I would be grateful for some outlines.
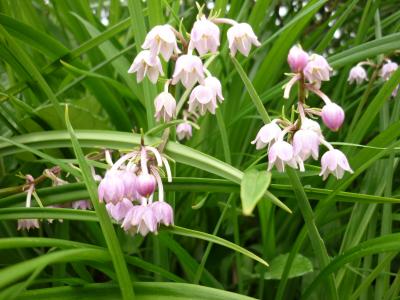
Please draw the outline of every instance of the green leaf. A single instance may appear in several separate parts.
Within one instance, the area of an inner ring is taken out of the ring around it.
[[[247,256],[250,258],[259,262],[265,266],[269,266],[267,262],[261,258],[249,251],[233,243],[216,236],[210,234],[181,227],[175,226],[171,228],[166,229],[168,232],[179,235],[205,240],[214,243],[231,249]]]
[[[267,190],[271,181],[271,173],[266,171],[259,171],[253,168],[254,169],[246,170],[244,173],[241,184],[240,193],[242,203],[243,215],[250,215],[255,207]]]

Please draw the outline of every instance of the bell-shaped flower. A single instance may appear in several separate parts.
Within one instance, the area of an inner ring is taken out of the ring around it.
[[[159,201],[152,203],[152,205],[151,206],[153,210],[158,223],[160,223],[166,226],[169,226],[174,224],[173,215],[173,210],[171,206],[167,203],[164,201]]]
[[[203,65],[201,59],[197,56],[189,54],[185,54],[187,55],[182,55],[177,59],[173,75],[172,84],[177,84],[180,80],[185,87],[186,88],[190,88],[197,82],[203,82],[204,78],[204,74]]]
[[[158,56],[153,56],[149,50],[143,50],[136,56],[131,66],[128,71],[128,73],[136,73],[137,78],[137,82],[141,82],[146,75],[150,81],[154,84],[156,83],[160,74],[164,75],[162,68],[161,62]]]
[[[319,83],[322,81],[329,81],[330,79],[330,73],[332,69],[327,61],[323,56],[316,54],[312,54],[309,58],[309,60],[303,71],[305,78],[311,83],[321,84]]]
[[[190,38],[190,42],[200,55],[203,55],[210,51],[211,52],[216,52],[220,44],[220,31],[218,26],[209,20],[204,16],[202,16],[201,19],[195,22],[191,31]]]
[[[139,197],[137,190],[136,181],[137,183],[137,176],[132,172],[127,170],[123,170],[120,174],[121,174],[121,179],[123,183],[124,187],[124,197],[132,200],[134,199],[138,199]]]
[[[333,131],[338,131],[338,130],[344,122],[345,114],[343,110],[340,106],[335,103],[332,102],[327,104],[322,108],[321,115],[323,121],[326,126]]]
[[[148,198],[152,193],[153,195],[156,185],[156,180],[154,176],[155,175],[142,173],[138,176],[137,177],[136,184],[137,192],[142,196]]]
[[[256,36],[252,28],[249,24],[245,23],[237,23],[228,29],[227,33],[228,41],[229,46],[232,57],[235,55],[237,51],[241,52],[244,56],[248,56],[251,49],[251,45],[257,46],[257,47],[261,45]]]
[[[155,116],[158,122],[161,118],[164,122],[167,122],[174,118],[176,114],[176,101],[174,97],[168,92],[165,91],[161,93],[155,98]]]
[[[347,171],[352,174],[353,172],[344,153],[336,149],[331,149],[324,154],[321,159],[321,171],[320,176],[323,176],[323,180],[325,180],[331,172],[337,179],[341,179],[344,175],[344,172]]]
[[[282,140],[277,140],[270,148],[268,154],[268,158],[269,162],[268,167],[268,172],[273,168],[274,164],[279,172],[284,172],[286,164],[293,168],[297,168],[297,160],[294,155],[293,146],[287,142]]]
[[[212,89],[215,95],[216,99],[218,99],[220,103],[222,103],[224,99],[222,92],[222,87],[220,82],[219,79],[213,76],[208,76],[204,81],[204,85]]]
[[[143,236],[146,236],[150,232],[156,233],[158,224],[157,219],[153,210],[150,205],[138,205],[131,208],[124,219],[122,223],[122,228],[126,231],[133,234],[139,233]]]
[[[17,230],[26,230],[35,229],[36,227],[36,229],[40,228],[38,219],[19,219],[18,222]]]
[[[394,62],[390,61],[389,61],[383,65],[380,72],[380,76],[385,80],[388,80],[393,73],[398,69],[398,64]]]
[[[143,49],[149,49],[151,56],[155,57],[161,54],[166,61],[169,60],[173,53],[178,54],[181,52],[178,48],[175,33],[170,25],[166,24],[167,25],[158,25],[152,28],[149,33],[148,33],[142,46]]]
[[[295,45],[290,49],[287,60],[292,72],[297,73],[302,72],[305,67],[308,63],[309,57],[308,53],[303,50],[300,46]]]
[[[315,160],[318,159],[321,132],[318,123],[314,121],[309,119],[304,119],[301,128],[294,134],[293,141],[293,146],[294,156],[298,156],[302,161],[307,160],[311,155]],[[315,122],[316,125],[312,123],[310,122]]]
[[[262,127],[261,128],[257,134],[256,138],[250,143],[252,144],[256,144],[256,148],[257,150],[267,147],[265,146],[269,146],[277,140],[282,131],[280,127],[278,126],[276,122],[278,120],[274,120],[270,123],[266,124]]]
[[[188,139],[190,139],[192,136],[192,126],[189,124],[191,123],[183,122],[178,125],[176,129],[176,134],[179,140]]]
[[[199,85],[193,89],[190,95],[189,100],[189,112],[193,112],[197,109],[199,109],[199,114],[203,115],[208,111],[213,114],[215,114],[215,110],[217,106],[216,94],[215,94],[214,90],[207,86]]]
[[[351,84],[355,82],[359,85],[360,84],[364,81],[366,81],[368,80],[366,71],[362,66],[358,65],[357,65],[351,69],[349,73],[348,80],[349,83]]]
[[[124,199],[116,204],[108,203],[106,206],[107,211],[110,216],[118,222],[122,221],[126,216],[130,210],[130,209],[134,207],[134,206],[130,200],[126,198],[124,198]]]
[[[125,195],[125,189],[123,181],[121,179],[121,171],[111,169],[107,171],[104,177],[101,181],[98,187],[98,194],[100,202],[103,202],[103,200],[107,203],[111,203],[115,204],[122,200]]]

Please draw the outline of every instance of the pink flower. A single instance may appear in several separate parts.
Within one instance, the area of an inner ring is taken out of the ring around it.
[[[222,94],[222,89],[220,81],[216,77],[212,76],[208,76],[204,81],[204,85],[209,88],[212,89],[215,95],[215,98],[219,100],[219,101],[221,104],[224,99],[224,98]]]
[[[306,78],[310,83],[315,83],[320,84],[321,81],[329,81],[330,79],[330,73],[332,69],[324,57],[320,55],[314,54],[312,54],[309,59],[309,61],[306,66],[305,66],[303,71]]]
[[[17,230],[28,230],[28,232],[31,228],[35,229],[34,228],[38,229],[39,227],[39,223],[38,219],[19,219],[18,221],[18,225]]]
[[[168,92],[165,91],[161,93],[155,98],[155,116],[158,122],[161,118],[166,122],[170,121],[175,115],[176,113],[176,101],[174,97]]]
[[[119,222],[124,219],[127,214],[134,206],[130,200],[125,198],[120,202],[116,204],[109,203],[105,206],[110,216],[118,222]]]
[[[176,129],[176,133],[179,140],[188,139],[192,137],[192,127],[189,123],[185,122],[179,124]]]
[[[290,67],[293,72],[297,73],[302,72],[304,68],[307,64],[309,59],[309,55],[299,46],[294,46],[290,49],[287,60]]]
[[[72,202],[72,208],[76,209],[87,210],[92,209],[92,205],[90,201],[88,200],[80,200]]]
[[[150,174],[147,174],[143,173],[138,176],[137,177],[136,186],[137,188],[137,192],[142,196],[147,198],[148,197],[154,192],[156,185],[156,180],[154,176]]]
[[[171,206],[167,203],[163,201],[159,201],[152,203],[152,208],[153,210],[158,223],[161,223],[166,226],[169,226],[174,224],[173,215],[173,210]]]
[[[125,189],[123,181],[121,179],[121,171],[113,170],[108,170],[105,175],[105,176],[101,181],[98,187],[98,193],[100,202],[103,202],[104,199],[106,203],[111,203],[115,204],[122,200],[125,194]]]
[[[388,80],[393,73],[398,69],[398,64],[389,60],[388,62],[383,65],[381,71],[380,70],[380,75],[384,80]]]
[[[349,165],[348,161],[345,155],[340,151],[336,149],[331,149],[324,154],[321,159],[321,171],[320,176],[323,176],[323,180],[325,180],[331,172],[337,179],[341,179],[343,176],[345,171],[348,171],[349,173],[353,173],[353,171]]]
[[[252,44],[257,47],[261,45],[256,36],[252,28],[249,24],[245,23],[237,23],[227,30],[227,34],[231,55],[234,56],[238,49],[244,56],[248,56],[251,49]]]
[[[131,66],[128,71],[128,73],[137,73],[137,82],[141,82],[147,74],[150,81],[154,84],[158,81],[159,74],[164,75],[161,64],[161,62],[158,56],[152,56],[152,53],[148,50],[143,50],[136,56]]]
[[[172,84],[176,84],[180,80],[185,87],[186,88],[190,88],[197,82],[201,82],[204,80],[204,76],[203,65],[201,59],[197,56],[189,54],[185,54],[187,55],[182,55],[177,59],[173,75]]]
[[[274,164],[279,172],[283,172],[285,169],[285,163],[293,168],[297,168],[296,158],[294,157],[293,146],[288,143],[281,140],[277,140],[271,147],[268,154],[269,165],[268,166],[268,172],[273,168]]]
[[[125,197],[131,200],[140,198],[137,192],[136,182],[137,184],[137,176],[132,172],[127,170],[123,170],[120,174],[121,174],[120,177],[122,181],[124,188],[124,197]]]
[[[299,156],[302,161],[307,160],[311,155],[314,159],[318,159],[321,133],[318,123],[312,120],[308,119],[304,119],[301,128],[294,135],[293,140],[293,144],[294,156]]]
[[[139,233],[143,236],[146,236],[150,232],[157,233],[157,219],[154,213],[152,208],[148,205],[138,205],[140,206],[135,206],[129,210],[122,224],[124,230],[133,234]]]
[[[201,85],[199,85],[193,89],[190,95],[189,102],[189,112],[194,112],[198,107],[201,115],[204,115],[207,111],[207,109],[210,113],[215,114],[215,110],[217,106],[216,94],[215,94],[214,90],[209,87]]]
[[[265,146],[269,146],[277,140],[282,131],[280,127],[278,126],[276,122],[278,120],[273,120],[270,124],[266,124],[261,128],[257,134],[256,138],[250,143],[252,144],[256,144],[256,148],[257,150],[267,147]]]
[[[341,126],[343,123],[345,116],[345,114],[342,108],[338,105],[332,102],[327,104],[322,108],[321,115],[323,121],[326,126],[333,131],[338,131],[338,130]]]
[[[367,75],[367,73],[363,67],[359,65],[357,65],[351,69],[349,74],[348,81],[351,85],[354,81],[355,82],[359,85],[360,84],[364,81],[368,80]]]
[[[170,25],[158,25],[153,27],[147,35],[144,42],[142,46],[143,49],[149,49],[152,57],[156,57],[160,53],[167,62],[169,60],[173,53],[177,54],[181,53],[177,46],[176,36]]]
[[[211,52],[216,52],[220,43],[220,31],[217,25],[207,19],[206,19],[204,15],[201,19],[196,21],[193,26],[190,37],[192,46],[197,50],[200,55],[203,55],[210,51]]]

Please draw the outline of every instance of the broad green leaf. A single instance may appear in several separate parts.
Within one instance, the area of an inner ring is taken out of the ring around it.
[[[252,169],[244,171],[243,178],[241,183],[240,192],[242,203],[243,215],[250,215],[267,190],[271,181],[271,173],[266,171],[259,171],[256,169]]]

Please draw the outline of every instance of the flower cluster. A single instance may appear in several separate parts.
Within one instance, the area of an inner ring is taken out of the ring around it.
[[[116,222],[120,223],[122,228],[127,232],[134,234],[140,233],[143,237],[149,233],[157,233],[158,229],[161,224],[167,226],[173,225],[173,209],[168,203],[164,201],[164,191],[160,173],[164,167],[169,182],[172,182],[172,177],[170,167],[167,159],[154,147],[142,145],[139,150],[135,150],[122,156],[113,164],[110,153],[106,151],[106,159],[111,167],[106,173],[98,187],[98,193],[100,202],[105,202],[108,213]],[[158,201],[153,201],[155,191],[158,187]]]
[[[320,90],[322,81],[329,81],[332,69],[324,57],[317,54],[308,54],[299,46],[293,46],[288,55],[288,63],[293,73],[288,74],[291,78],[284,88],[284,99],[289,98],[291,89],[295,83],[299,83],[299,90],[297,107],[298,119],[291,121],[283,117],[275,119],[261,128],[252,144],[256,144],[256,149],[268,148],[269,171],[275,166],[279,172],[283,172],[286,165],[305,171],[304,162],[311,157],[316,161],[319,156],[319,147],[322,143],[328,150],[321,158],[321,175],[325,181],[329,174],[333,174],[338,179],[342,178],[345,171],[353,172],[345,156],[340,150],[334,149],[332,145],[325,140],[318,122],[312,119],[320,116],[324,124],[333,131],[338,131],[344,120],[345,115],[343,110],[340,106],[333,102]],[[320,109],[307,106],[306,101],[309,93],[313,93],[323,100],[324,106]]]
[[[179,114],[175,98],[169,91],[169,84],[176,85],[180,82],[186,90],[190,90],[187,113],[204,115],[208,112],[214,115],[218,104],[223,102],[222,86],[219,80],[208,71],[207,66],[217,54],[220,43],[220,30],[217,24],[227,24],[231,26],[227,31],[227,37],[231,55],[234,56],[238,51],[248,57],[252,45],[261,46],[250,25],[246,23],[238,23],[232,19],[218,18],[218,14],[213,15],[212,10],[208,18],[202,12],[203,7],[199,7],[199,13],[187,39],[184,35],[169,24],[155,26],[150,30],[141,46],[143,50],[138,53],[127,73],[136,73],[137,81],[141,82],[146,76],[154,85],[164,73],[160,57],[167,62],[171,60],[175,61],[174,71],[171,78],[165,80],[164,89],[155,99],[155,118],[159,121],[169,122]],[[184,115],[184,122],[178,125],[176,132],[178,139],[190,138],[192,134],[192,126]],[[211,58],[205,63],[201,60],[207,57]]]
[[[51,179],[52,183],[52,186],[58,186],[68,184],[68,182],[62,179],[58,176],[60,171],[59,167],[55,167],[53,168],[44,170],[43,174],[40,179],[36,180],[29,174],[25,176],[25,184],[22,190],[26,192],[26,206],[27,208],[31,207],[32,196],[34,196],[40,206],[43,206],[38,196],[35,191],[35,187],[36,183],[47,178]],[[78,200],[71,203],[50,205],[46,207],[55,208],[69,208],[87,210],[92,208],[91,204],[89,200]],[[19,219],[17,229],[20,230],[29,230],[33,228],[39,228],[40,224],[38,219]],[[46,219],[49,223],[53,223],[53,219]],[[58,221],[62,222],[62,218]]]
[[[363,66],[367,65],[372,67],[379,68],[380,66],[373,63],[369,61],[360,62],[350,70],[348,78],[348,82],[351,84],[355,82],[358,85],[362,84],[364,81],[368,81],[368,77],[367,72]],[[389,59],[386,59],[385,62],[380,69],[378,75],[385,81],[389,80],[391,76],[398,68],[398,64],[394,62]],[[397,85],[392,93],[392,97],[396,97],[400,85]]]

